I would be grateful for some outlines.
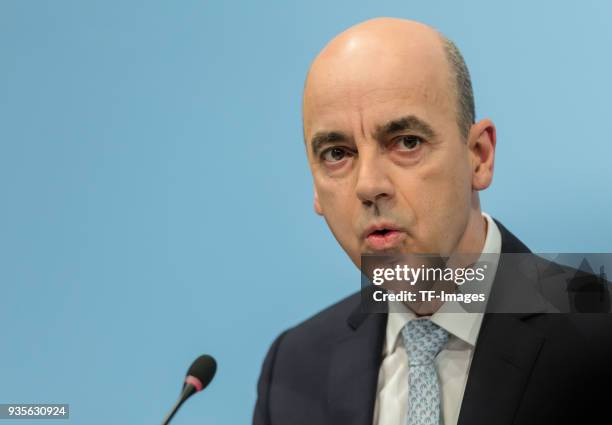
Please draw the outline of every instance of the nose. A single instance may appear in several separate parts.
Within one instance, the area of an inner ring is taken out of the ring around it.
[[[391,198],[394,196],[394,187],[388,175],[388,166],[381,155],[375,152],[368,152],[360,155],[359,160],[356,187],[356,195],[366,207],[375,205]]]

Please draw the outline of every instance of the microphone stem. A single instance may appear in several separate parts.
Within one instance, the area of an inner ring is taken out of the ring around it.
[[[161,425],[168,425],[170,421],[178,410],[185,400],[196,392],[196,389],[190,384],[186,384],[183,389],[180,396],[172,408],[163,421]]]
[[[182,399],[178,399],[175,404],[165,418],[162,423],[162,425],[168,425],[170,421],[178,410],[183,401]]]

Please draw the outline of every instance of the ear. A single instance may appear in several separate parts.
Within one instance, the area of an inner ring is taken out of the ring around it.
[[[468,137],[468,148],[470,152],[472,177],[472,188],[478,191],[483,190],[490,186],[493,177],[495,149],[496,145],[496,130],[492,121],[488,119],[484,119],[472,125]]]
[[[323,215],[323,212],[319,202],[318,195],[315,187],[314,190],[314,209],[316,213],[317,214],[321,216]]]

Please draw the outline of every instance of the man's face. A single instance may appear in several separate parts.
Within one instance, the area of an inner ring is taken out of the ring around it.
[[[357,43],[344,52],[321,59],[313,66],[306,86],[304,98],[304,130],[309,162],[314,179],[316,211],[324,216],[335,237],[356,265],[360,267],[360,255],[367,253],[414,253],[447,254],[454,252],[462,240],[468,224],[472,199],[472,173],[469,150],[458,129],[456,99],[447,64],[441,50],[414,47],[402,55],[387,55]]]

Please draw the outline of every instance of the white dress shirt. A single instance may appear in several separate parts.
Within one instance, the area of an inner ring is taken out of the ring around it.
[[[444,425],[457,425],[471,360],[483,317],[483,313],[447,312],[449,302],[445,304],[429,318],[449,333],[448,343],[435,359],[435,363],[439,378],[441,394],[441,413]],[[389,311],[383,353],[383,360],[379,371],[373,425],[405,425],[407,416],[408,384],[408,360],[401,334],[401,330],[407,322],[415,318],[415,314],[400,302],[389,303]],[[487,233],[482,253],[501,254],[501,233],[489,214],[481,213],[487,222]],[[496,260],[492,272],[487,273],[489,282],[493,281],[497,266]],[[451,311],[458,311],[454,305]],[[486,258],[499,258],[490,256]]]

